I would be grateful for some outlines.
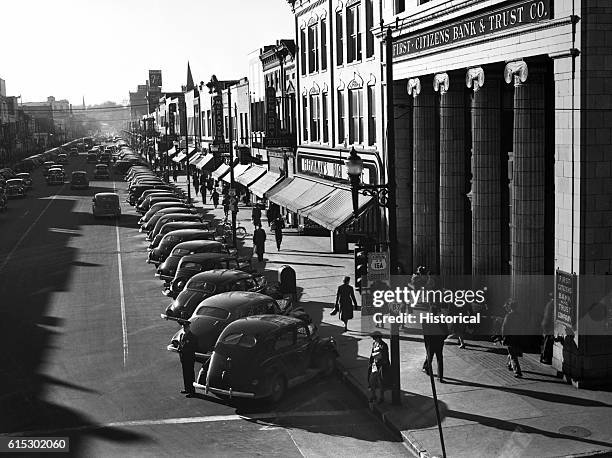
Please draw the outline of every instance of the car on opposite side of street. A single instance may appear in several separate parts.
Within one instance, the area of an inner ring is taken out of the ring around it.
[[[69,156],[72,157],[78,157],[79,155],[79,153],[78,148],[74,147],[71,147],[69,151]]]
[[[193,313],[198,304],[205,299],[214,295],[230,291],[242,291],[264,293],[267,286],[267,282],[264,276],[233,269],[214,269],[196,274],[187,281],[185,286],[172,302],[166,307],[164,318],[170,317],[188,319]]]
[[[97,163],[94,170],[94,176],[93,174],[94,179],[106,180],[110,179],[110,174],[108,165]]]
[[[216,232],[196,229],[183,229],[181,230],[173,231],[165,235],[162,239],[158,247],[148,252],[147,261],[145,262],[154,264],[156,267],[164,261],[170,254],[175,246],[182,242],[193,240],[214,240]]]
[[[43,171],[43,175],[46,177],[48,173],[49,169],[57,165],[55,161],[45,161],[42,165]]]
[[[46,177],[46,181],[47,185],[62,185],[64,182],[65,178],[65,174],[62,169],[55,168],[51,168],[53,169],[50,169]]]
[[[87,157],[86,162],[89,163],[97,163],[98,161],[98,153],[94,151],[90,151],[87,153]]]
[[[284,309],[277,301],[266,295],[254,292],[232,291],[218,294],[207,298],[200,302],[189,319],[191,332],[196,336],[196,361],[205,362],[208,358],[219,336],[227,325],[238,319],[253,315],[270,314],[281,315],[289,311],[289,308]],[[181,329],[173,335],[166,349],[176,352],[185,330]],[[167,317],[172,320],[179,321],[182,319]]]
[[[71,178],[70,185],[71,189],[89,189],[89,182],[88,177],[86,171],[75,171],[71,173]]]
[[[107,164],[107,165],[111,163],[112,155],[110,152],[105,151],[105,152],[100,153],[98,158],[98,162],[102,163]]]
[[[101,193],[96,193],[92,200],[92,211],[94,218],[103,217],[103,216],[120,218],[121,212],[118,193],[103,192]]]
[[[266,314],[251,316],[236,320],[228,324],[218,338],[208,364],[204,364],[193,386],[207,394],[212,393],[224,398],[255,399],[266,398],[273,402],[278,402],[283,398],[287,390],[319,376],[329,376],[334,372],[338,351],[334,337],[321,337],[313,326],[300,319],[293,317]]]
[[[68,155],[64,153],[59,153],[61,154],[58,154],[56,162],[59,164],[67,164],[69,161]]]
[[[18,178],[13,178],[6,180],[5,189],[6,196],[9,198],[14,198],[18,197],[22,198],[26,196],[27,188],[22,179]]]
[[[165,234],[175,230],[184,229],[195,229],[210,230],[209,222],[202,222],[201,220],[189,218],[194,215],[180,214],[186,218],[181,218],[171,221],[166,222],[159,230],[158,232],[151,237],[151,241],[148,248],[152,249],[159,245],[159,243]]]
[[[26,172],[16,173],[16,178],[22,179],[24,184],[27,190],[32,189],[33,183],[30,173]]]

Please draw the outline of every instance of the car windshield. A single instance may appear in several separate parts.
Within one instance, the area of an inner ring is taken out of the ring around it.
[[[230,314],[229,312],[225,310],[220,308],[202,305],[197,308],[194,314],[200,316],[206,316],[225,320],[229,318]]]
[[[237,345],[242,347],[251,348],[255,346],[258,340],[253,336],[248,334],[240,333],[231,333],[224,337],[222,343],[229,345]]]
[[[183,256],[189,253],[190,251],[187,249],[182,248],[178,248],[174,250],[172,254],[174,256]]]
[[[98,196],[97,199],[98,201],[106,203],[109,202],[116,202],[117,200],[118,199],[114,196]]]
[[[194,282],[190,282],[187,286],[187,289],[191,289],[200,291],[211,294],[215,292],[216,288],[215,284],[209,282],[193,281]]]

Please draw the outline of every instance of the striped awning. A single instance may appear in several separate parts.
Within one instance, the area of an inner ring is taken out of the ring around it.
[[[265,194],[282,180],[282,176],[279,174],[268,170],[265,174],[252,184],[249,188],[252,193],[260,198],[264,198]]]
[[[218,180],[229,172],[230,168],[228,164],[222,163],[217,169],[212,172],[212,178]]]
[[[299,215],[307,218],[332,231],[350,221],[354,217],[351,191],[343,189],[337,188],[323,200],[309,207],[304,208],[299,211]],[[369,206],[373,201],[372,197],[359,194],[358,199],[358,205],[360,214],[365,207]]]
[[[236,181],[244,186],[248,187],[256,181],[265,174],[267,170],[263,167],[254,165],[249,168],[243,173],[239,176],[236,177]]]
[[[242,174],[249,168],[248,164],[238,164],[234,166],[234,178],[236,182],[238,180],[235,178]],[[222,180],[228,183],[230,183],[231,174],[229,173],[228,173],[223,176]]]
[[[212,166],[214,157],[213,154],[209,153],[210,154],[205,155],[201,158],[195,163],[195,167],[200,170],[206,168],[204,167],[208,167]]]
[[[298,212],[302,209],[313,206],[318,204],[330,196],[330,194],[337,188],[322,183],[297,176],[287,179],[282,183],[275,187],[266,195],[269,200],[277,204],[294,212]]]

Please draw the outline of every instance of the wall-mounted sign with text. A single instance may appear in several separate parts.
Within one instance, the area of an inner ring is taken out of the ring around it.
[[[334,161],[317,158],[300,154],[298,159],[299,169],[301,173],[322,177],[334,181],[344,181],[348,182],[349,178],[346,163],[342,160]],[[372,184],[372,178],[375,172],[373,165],[364,164],[362,176],[362,183],[367,184]]]
[[[225,143],[224,137],[223,126],[223,101],[221,95],[215,95],[212,100],[212,112],[214,127],[213,144],[218,145]]]

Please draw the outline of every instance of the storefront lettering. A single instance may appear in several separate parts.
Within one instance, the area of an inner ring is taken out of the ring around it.
[[[344,162],[332,162],[300,156],[299,165],[300,163],[300,172],[307,174],[315,175],[320,177],[324,177],[333,181],[348,181],[348,171]],[[372,172],[368,166],[364,167],[364,168],[361,180],[364,184],[370,184],[371,180],[370,177]]]
[[[499,31],[527,24],[552,19],[550,0],[531,0],[522,2],[488,14],[465,20],[419,35],[398,40],[393,46],[393,57],[401,57],[412,53],[419,52],[489,34]]]

